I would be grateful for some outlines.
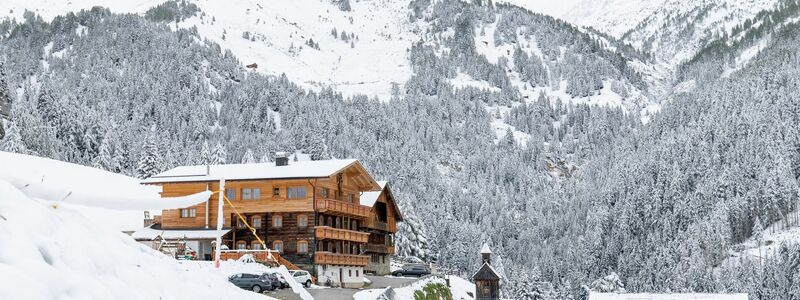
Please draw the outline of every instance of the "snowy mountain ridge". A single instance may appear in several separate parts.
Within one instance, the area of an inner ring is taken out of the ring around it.
[[[392,83],[403,84],[410,75],[406,52],[412,41],[417,40],[418,24],[409,23],[407,4],[401,1],[353,1],[350,11],[343,11],[329,1],[311,0],[266,2],[250,0],[225,1],[197,0],[189,2],[196,5],[202,13],[177,23],[180,28],[196,27],[199,34],[229,50],[245,65],[254,63],[258,65],[257,71],[272,75],[286,74],[289,79],[315,91],[329,86],[346,95],[362,94],[388,99]],[[43,0],[25,1],[13,0],[0,2],[0,15],[21,20],[26,9],[49,20],[58,15],[98,6],[108,7],[112,12],[141,14],[165,1],[158,0],[97,1],[93,0],[55,1]],[[307,44],[313,40],[318,49]],[[333,36],[334,28],[338,36]]]

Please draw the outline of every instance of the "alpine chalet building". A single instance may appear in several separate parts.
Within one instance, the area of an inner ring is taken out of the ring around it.
[[[256,231],[256,235],[269,247],[291,263],[316,275],[319,284],[332,283],[345,287],[361,287],[365,268],[380,274],[388,274],[389,258],[394,252],[393,235],[402,217],[385,182],[379,184],[356,159],[308,161],[290,161],[288,156],[281,154],[274,163],[184,166],[169,170],[144,180],[143,184],[160,186],[162,198],[189,195],[204,191],[220,191],[220,181],[225,179],[224,192],[230,203],[223,202],[223,231],[217,231],[217,224],[219,193],[212,194],[204,203],[181,209],[163,210],[161,216],[155,218],[152,225],[133,234],[134,238],[142,242],[166,238],[179,239],[195,251],[198,259],[210,260],[213,256],[214,241],[218,235],[222,237],[222,249],[245,250],[264,250],[255,235],[236,215],[237,210]]]

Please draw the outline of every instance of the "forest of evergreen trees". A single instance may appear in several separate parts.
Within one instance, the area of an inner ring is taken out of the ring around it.
[[[306,91],[282,76],[272,77],[245,70],[230,52],[200,38],[193,30],[172,30],[166,25],[198,12],[184,6],[164,6],[143,16],[114,14],[103,8],[58,17],[49,23],[29,12],[24,22],[0,22],[0,99],[14,99],[0,149],[79,163],[143,178],[176,165],[270,161],[272,152],[304,149],[315,159],[358,158],[379,179],[392,181],[393,192],[410,220],[398,237],[399,253],[436,261],[440,265],[467,275],[478,267],[478,240],[492,244],[496,268],[503,273],[508,297],[581,299],[592,282],[614,272],[628,291],[719,292],[748,292],[753,299],[793,299],[797,296],[799,247],[785,244],[778,255],[759,263],[746,260],[735,263],[726,260],[732,247],[753,235],[755,226],[787,219],[798,204],[800,165],[800,71],[798,57],[800,30],[793,26],[781,29],[773,43],[750,64],[728,78],[709,80],[693,91],[677,95],[647,124],[620,108],[577,104],[545,94],[525,101],[508,76],[510,68],[532,86],[555,86],[566,80],[568,95],[579,97],[594,93],[609,79],[645,90],[641,76],[627,65],[632,56],[647,59],[648,54],[612,52],[590,36],[561,21],[505,5],[478,5],[457,1],[414,1],[409,17],[431,22],[431,30],[408,50],[414,74],[386,103],[363,96],[345,98],[334,90]],[[517,49],[511,59],[492,63],[476,51],[474,38],[486,24],[496,24],[495,43],[519,42],[522,35],[536,38],[543,57]],[[523,146],[510,136],[498,139],[490,124],[496,117],[487,111],[487,106],[512,106],[503,120],[531,137]],[[499,91],[453,87],[448,81],[461,72],[494,85]],[[551,161],[564,161],[576,167],[573,176],[553,176],[545,167]],[[549,281],[556,290],[543,294],[532,281]]]

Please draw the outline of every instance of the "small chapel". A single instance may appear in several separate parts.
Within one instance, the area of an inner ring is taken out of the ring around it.
[[[491,250],[488,245],[489,244],[484,243],[481,249],[482,265],[473,275],[472,278],[476,286],[476,300],[500,300],[500,274],[491,266]]]

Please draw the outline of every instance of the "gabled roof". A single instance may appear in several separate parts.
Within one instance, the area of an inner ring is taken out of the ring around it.
[[[392,194],[387,181],[379,181],[377,182],[380,187],[380,191],[363,192],[361,195],[359,200],[361,205],[372,207],[377,202],[379,198],[382,193],[386,193],[387,197],[387,203],[391,206],[395,213],[395,216],[398,221],[403,221],[403,217],[401,212]]]
[[[492,252],[487,243],[485,243],[482,245],[481,252],[479,253],[484,254],[491,254]]]
[[[291,161],[285,166],[277,166],[273,163],[239,164],[182,166],[171,169],[143,180],[142,183],[147,184],[188,182],[200,182],[217,181],[221,179],[232,180],[284,179],[317,178],[325,178],[349,168],[354,168],[365,174],[371,190],[377,190],[381,188],[357,160],[353,159],[337,159],[333,160],[303,161]]]
[[[360,204],[369,207],[373,207],[379,198],[388,183],[387,181],[376,181],[380,187],[380,191],[363,192],[360,197]]]
[[[472,275],[473,280],[500,280],[500,277],[498,272],[488,263],[484,262],[480,269]]]

